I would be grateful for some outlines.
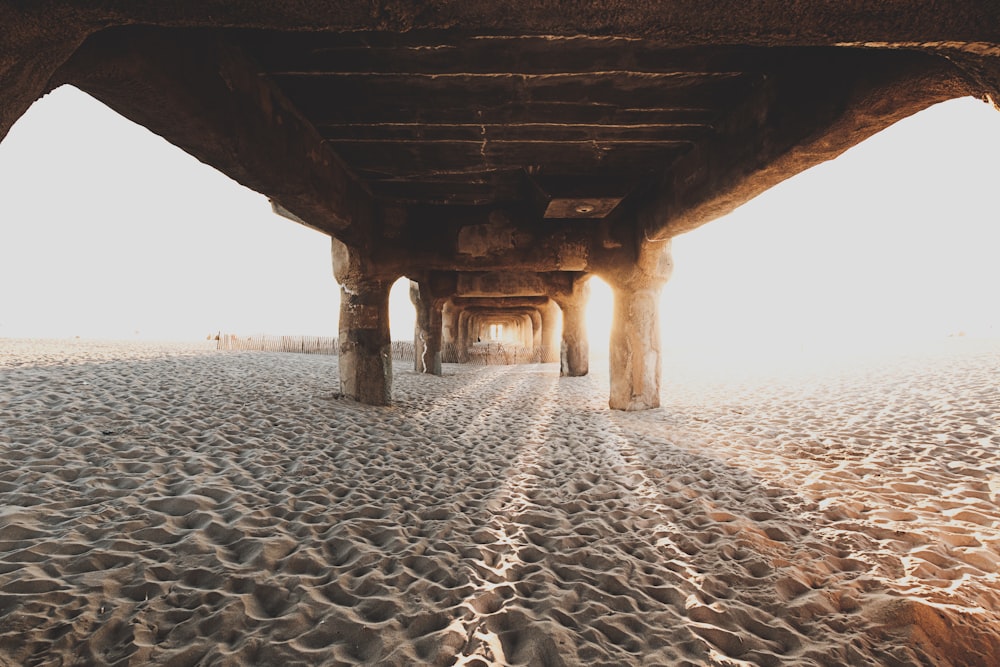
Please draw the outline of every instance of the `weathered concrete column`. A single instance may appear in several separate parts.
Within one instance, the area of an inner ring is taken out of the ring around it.
[[[515,338],[514,342],[519,346],[526,348],[530,346],[530,329],[528,325],[528,318],[526,314],[516,317],[514,320],[514,330]]]
[[[610,391],[609,406],[613,409],[632,411],[655,408],[660,406],[661,348],[658,306],[662,287],[668,280],[672,270],[672,260],[669,241],[643,247],[641,261],[610,274],[606,277],[614,292],[614,311],[610,342]]]
[[[563,316],[562,337],[560,355],[560,375],[569,377],[584,376],[589,372],[589,347],[585,319],[585,311],[590,292],[588,276],[584,276],[574,281],[572,293],[555,297]]]
[[[390,289],[395,279],[393,275],[381,275],[360,252],[333,238],[332,252],[335,277],[341,285],[341,302],[339,328],[339,368],[341,393],[345,396],[370,405],[389,405],[391,401],[392,379],[392,360],[388,305]]]
[[[560,361],[559,341],[560,337],[559,314],[559,307],[554,301],[550,300],[540,308],[541,319],[542,351],[541,363],[554,363]]]
[[[479,323],[475,313],[467,309],[463,314],[461,321],[465,323],[462,327],[461,346],[463,352],[467,352],[472,345],[481,337],[479,330]]]
[[[466,309],[462,308],[458,314],[457,321],[458,322],[455,357],[458,363],[464,363],[468,362],[470,342],[471,313]]]
[[[429,286],[425,283],[420,283],[410,280],[410,297],[416,311],[414,339],[414,368],[415,372],[437,375],[442,375],[442,370],[443,300],[434,298]]]
[[[543,342],[542,333],[542,316],[538,309],[534,309],[530,312],[531,328],[531,346],[533,358],[536,362],[541,361],[542,347]]]
[[[457,346],[460,309],[456,308],[450,299],[444,303],[442,310],[442,318],[443,322],[442,331],[442,359],[443,363],[457,363]]]
[[[339,332],[339,367],[341,382],[341,392],[348,397],[370,405],[391,405],[392,369],[392,357],[388,310],[388,303],[392,280],[365,280],[342,284]]]

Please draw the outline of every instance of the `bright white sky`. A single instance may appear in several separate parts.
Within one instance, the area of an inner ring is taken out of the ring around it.
[[[336,335],[339,291],[332,277],[327,237],[272,214],[266,198],[248,190],[72,88],[63,87],[35,104],[0,145],[0,286],[0,337],[85,337],[199,340],[214,332]],[[959,331],[999,336],[1000,214],[997,204],[1000,114],[982,102],[965,98],[945,103],[900,123],[843,155],[782,184],[732,214],[674,241],[675,273],[663,294],[663,334],[668,347],[823,346],[903,338],[942,337]],[[599,354],[606,346],[610,307],[607,287],[596,285],[590,310],[592,350]],[[412,337],[413,314],[404,280],[392,293],[393,338]]]

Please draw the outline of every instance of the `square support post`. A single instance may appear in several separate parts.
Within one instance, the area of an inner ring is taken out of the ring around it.
[[[610,341],[610,393],[609,406],[613,409],[632,411],[660,407],[661,359],[661,348],[658,307],[662,284],[642,289],[614,288],[614,313]]]
[[[559,307],[551,298],[540,310],[542,321],[541,325],[542,341],[542,354],[541,359],[542,363],[554,363],[560,361],[560,346]]]
[[[390,405],[392,386],[392,354],[389,324],[388,302],[392,281],[372,280],[342,286],[339,332],[339,366],[342,395],[370,405]]]
[[[589,371],[589,346],[585,318],[586,306],[590,295],[589,276],[583,276],[574,282],[572,292],[567,295],[560,295],[555,297],[563,316],[562,338],[560,354],[560,375],[570,377],[585,376]]]
[[[462,308],[458,314],[458,331],[455,354],[457,363],[467,363],[470,357],[469,350],[471,346],[471,340],[472,318],[469,310]]]
[[[672,271],[672,259],[669,242],[642,246],[639,261],[634,263],[623,262],[617,271],[610,272],[607,279],[614,292],[614,310],[610,341],[610,392],[609,405],[612,409],[632,411],[656,408],[660,406],[661,363],[661,348],[659,318],[659,303],[661,291]]]
[[[426,283],[420,283],[410,280],[410,297],[416,311],[414,338],[414,370],[419,373],[431,374],[440,376],[442,372],[443,299],[435,299]]]
[[[392,379],[392,356],[388,305],[390,289],[397,276],[381,273],[366,254],[333,238],[332,243],[332,254],[335,277],[341,285],[341,299],[339,329],[339,369],[341,393],[347,397],[369,405],[391,405]]]
[[[542,346],[543,342],[542,333],[542,317],[539,310],[536,308],[531,310],[529,315],[531,322],[531,339],[532,361],[539,364],[542,360]]]
[[[459,318],[460,310],[454,306],[453,302],[450,299],[445,301],[442,310],[442,363],[457,363],[458,359],[457,353],[458,345],[458,338]]]

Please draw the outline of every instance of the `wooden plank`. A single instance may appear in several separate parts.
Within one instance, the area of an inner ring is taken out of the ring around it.
[[[304,74],[333,72],[378,73],[490,73],[509,72],[539,74],[625,70],[640,72],[708,72],[761,70],[787,55],[779,50],[748,47],[680,48],[663,41],[641,40],[610,36],[580,35],[555,39],[550,36],[464,36],[434,32],[412,32],[399,34],[357,33],[243,33],[239,39],[267,72]]]
[[[622,124],[566,123],[520,123],[500,124],[452,123],[438,124],[416,123],[346,123],[318,127],[320,133],[326,140],[385,141],[483,141],[496,142],[539,141],[595,141],[599,142],[630,141],[694,141],[713,131],[709,123],[644,123]]]
[[[339,141],[330,143],[337,154],[355,169],[368,175],[396,176],[462,172],[478,173],[493,168],[505,169],[523,167],[530,174],[586,174],[601,167],[610,172],[619,169],[631,174],[641,165],[665,166],[689,149],[691,142],[631,142],[625,143],[565,142],[549,142],[545,141],[489,143],[475,142],[392,142]]]
[[[610,123],[619,110],[680,111],[704,120],[706,115],[712,118],[736,99],[746,95],[759,81],[754,78],[736,74],[659,76],[618,73],[609,76],[574,75],[551,75],[527,77],[516,75],[399,76],[387,75],[374,77],[362,75],[280,76],[274,80],[315,126],[352,122],[443,122],[504,124],[514,122]]]

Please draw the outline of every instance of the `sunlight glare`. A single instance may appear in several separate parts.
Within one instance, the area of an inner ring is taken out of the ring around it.
[[[1000,241],[1000,227],[992,194],[996,172],[990,158],[1000,152],[1000,115],[990,106],[968,98],[943,103],[902,121],[830,161],[789,179],[719,220],[674,240],[675,273],[662,292],[661,323],[665,359],[683,357],[721,365],[799,363],[808,355],[841,355],[859,350],[890,349],[906,340],[941,339],[951,335],[1000,336],[1000,310],[995,307],[1000,267],[994,256]],[[328,236],[273,215],[266,198],[245,188],[73,88],[64,85],[35,104],[0,145],[0,182],[4,183],[5,222],[0,233],[0,336],[202,339],[218,331],[244,334],[337,335],[340,291],[332,277]],[[613,307],[611,288],[594,276],[586,315],[593,368],[607,358]],[[395,283],[390,294],[390,321],[393,340],[412,340],[415,315],[406,278]]]

